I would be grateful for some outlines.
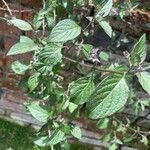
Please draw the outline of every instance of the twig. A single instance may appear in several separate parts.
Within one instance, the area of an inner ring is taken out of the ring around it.
[[[141,134],[150,135],[150,132],[142,131],[137,130],[124,124],[124,123],[115,117],[114,119],[119,123],[123,125],[122,126],[128,129],[133,132],[138,134],[141,135]]]
[[[34,11],[32,9],[20,10],[13,9],[15,10],[10,9],[11,12],[22,12],[20,13],[25,12],[29,12]],[[0,10],[4,11],[8,11],[8,9],[0,7]]]
[[[12,15],[12,13],[8,5],[5,1],[6,0],[2,0],[2,1],[6,7],[10,15],[11,17]]]
[[[119,74],[124,74],[125,72],[115,70],[107,69],[99,67],[97,67],[95,66],[94,68],[99,71],[104,72],[114,73]],[[71,62],[79,64],[85,67],[92,68],[93,66],[85,63],[79,62],[71,58],[64,56],[63,57],[63,58]]]

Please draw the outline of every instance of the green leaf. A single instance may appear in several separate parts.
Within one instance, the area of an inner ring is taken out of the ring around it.
[[[71,132],[71,133],[75,138],[80,139],[81,139],[81,131],[80,127],[76,126]]]
[[[70,114],[71,113],[75,111],[74,110],[79,106],[75,104],[71,102],[70,102],[68,107],[69,109]]]
[[[89,58],[91,54],[92,50],[94,47],[93,45],[87,44],[82,44],[82,50],[86,58]]]
[[[105,61],[108,61],[109,57],[109,55],[105,52],[101,51],[99,55],[100,58]]]
[[[132,51],[130,55],[130,63],[135,66],[139,65],[140,64],[145,60],[147,52],[146,38],[146,34],[143,34],[141,38],[139,40],[134,46]]]
[[[19,61],[14,61],[16,62],[13,62],[11,67],[13,71],[17,74],[23,75],[28,68],[28,66],[24,64]]]
[[[31,76],[30,77],[28,81],[28,86],[30,90],[31,91],[32,91],[37,87],[39,83],[39,79],[40,73],[37,72],[35,73]]]
[[[149,142],[146,136],[142,135],[142,139],[140,140],[142,144],[143,143],[146,147],[147,146]]]
[[[28,109],[32,115],[34,117],[38,120],[45,123],[46,121],[47,123],[47,121],[51,115],[51,113],[47,111],[47,109],[43,106],[44,107],[40,106],[39,102],[31,102],[33,103],[29,103],[25,104]]]
[[[118,148],[117,144],[115,143],[113,143],[113,144],[109,146],[109,150],[117,150]]]
[[[112,134],[110,133],[105,135],[100,139],[104,142],[110,142],[112,138]]]
[[[45,64],[46,64],[52,68],[54,66],[58,63],[62,61],[62,56],[61,52],[62,46],[61,44],[51,43],[49,43],[49,44],[45,46],[43,50],[40,52],[40,56],[39,57],[40,61],[44,63]]]
[[[145,91],[150,95],[150,73],[148,72],[140,72],[136,74],[137,77],[139,82]]]
[[[98,121],[97,126],[99,129],[106,129],[108,127],[109,119],[107,118],[102,118],[102,119]]]
[[[102,8],[96,15],[96,18],[100,16],[105,17],[109,14],[112,8],[113,2],[113,0],[107,0],[107,1]]]
[[[34,50],[38,49],[38,47],[34,42],[33,40],[27,37],[23,36],[21,36],[20,41],[21,42],[17,43],[11,47],[11,48],[7,55],[11,55],[22,54],[28,52],[34,51]]]
[[[92,77],[84,77],[82,78],[81,78],[71,84],[70,89],[70,97],[71,97],[73,102],[76,104],[82,104],[86,102],[88,98],[92,93],[95,88],[95,85],[92,79],[90,78]]]
[[[64,131],[63,133],[60,129],[56,129],[48,140],[47,145],[46,143],[47,146],[51,145],[55,145],[64,140],[64,135],[65,137]]]
[[[47,140],[48,136],[45,136],[41,137],[34,141],[34,145],[35,144],[41,147],[45,147],[46,146],[46,142],[45,141]]]
[[[10,19],[10,23],[19,28],[20,30],[27,31],[33,30],[31,25],[27,22],[23,20],[15,18],[14,17],[11,21]]]
[[[49,37],[49,41],[52,42],[65,42],[71,40],[75,38],[81,33],[81,29],[80,26],[79,26],[73,21],[69,19],[66,19],[61,21],[53,28]]]
[[[112,36],[112,28],[109,24],[109,23],[105,21],[98,18],[96,18],[99,24],[103,29],[107,35],[111,38]]]
[[[113,75],[104,79],[97,87],[89,98],[89,100],[87,104],[87,110],[89,118],[93,119],[104,118],[111,115],[115,113],[119,110],[126,104],[129,94],[129,89],[124,77],[125,76],[117,75]]]

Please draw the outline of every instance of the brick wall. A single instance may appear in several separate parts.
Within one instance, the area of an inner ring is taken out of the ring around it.
[[[34,127],[38,127],[42,125],[42,124],[32,117],[31,116],[26,110],[23,104],[23,103],[31,100],[26,94],[26,90],[19,87],[18,86],[18,82],[21,77],[13,73],[11,69],[11,63],[16,60],[24,58],[29,60],[31,56],[29,54],[14,56],[6,56],[7,53],[13,44],[17,42],[19,40],[19,36],[23,34],[27,34],[28,36],[32,36],[32,32],[24,33],[23,33],[18,29],[15,27],[9,25],[5,22],[1,20],[0,21],[0,84],[1,88],[0,95],[0,116],[14,120],[22,124],[30,124]],[[86,120],[82,118],[79,119],[73,122],[77,124],[82,128],[82,131],[83,137],[81,141],[84,143],[92,144],[96,147],[102,146],[104,150],[104,147],[109,147],[109,143],[102,143],[99,139],[101,135],[101,133],[96,132],[95,127],[95,123],[88,120]],[[31,4],[29,9],[26,5],[28,1],[22,1],[23,5],[21,6],[13,3],[9,4],[13,14],[14,15],[18,18],[24,19],[29,21],[33,18],[34,12],[31,8]],[[150,119],[149,110],[148,108],[140,121],[139,119],[138,122],[141,126],[147,125],[147,127],[150,127]],[[0,16],[5,16],[9,13],[4,9],[0,10]],[[128,110],[124,112],[127,113],[132,116],[136,116],[135,115],[129,107]],[[129,148],[125,147],[122,147],[122,150],[126,150]],[[144,115],[146,118],[142,119]],[[0,6],[2,6],[1,2]]]

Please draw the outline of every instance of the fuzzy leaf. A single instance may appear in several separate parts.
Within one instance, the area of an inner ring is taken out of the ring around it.
[[[38,86],[39,82],[39,77],[40,73],[36,73],[31,76],[30,77],[28,81],[28,86],[30,90],[31,91],[32,91]]]
[[[110,12],[112,8],[113,2],[113,0],[107,0],[107,1],[102,8],[97,14],[96,17],[103,16],[101,17],[106,17]]]
[[[71,95],[72,101],[76,104],[82,104],[86,102],[88,97],[90,96],[95,88],[95,86],[93,80],[89,77],[85,77],[81,78],[71,84],[70,89],[71,87],[70,93],[70,97]]]
[[[63,141],[65,135],[64,132],[63,133],[60,129],[56,129],[50,138],[49,140],[48,138],[48,141],[46,145],[48,146],[51,145],[55,145],[60,142]]]
[[[32,30],[32,26],[27,22],[23,20],[15,18],[14,17],[11,21],[10,19],[10,23],[17,27],[21,30],[25,31],[29,31]]]
[[[146,92],[150,95],[150,73],[148,72],[140,72],[135,75],[138,77],[138,80],[141,85]]]
[[[81,130],[77,125],[71,132],[72,135],[78,139],[81,139]]]
[[[61,52],[62,46],[61,44],[49,43],[49,44],[45,46],[43,50],[41,52],[39,57],[40,61],[44,63],[45,64],[46,64],[52,68],[54,66],[58,63],[62,61],[62,56]]]
[[[99,20],[97,17],[97,20],[99,24],[103,29],[107,35],[111,38],[112,36],[112,28],[109,24],[109,23],[103,20]]]
[[[128,97],[129,93],[129,89],[126,82],[124,77],[120,75],[113,75],[104,79],[97,87],[89,98],[87,105],[88,114],[89,118],[93,119],[104,118],[111,115],[115,113],[119,110],[126,104]]]
[[[33,51],[37,49],[38,47],[34,42],[33,40],[27,37],[23,36],[21,36],[20,41],[21,42],[17,43],[11,47],[11,48],[7,55],[12,55],[23,54],[24,53]]]
[[[17,74],[23,75],[28,68],[28,66],[24,64],[19,61],[14,61],[16,62],[13,62],[11,67],[13,71]]]
[[[132,51],[130,55],[130,63],[135,66],[139,65],[140,64],[145,60],[147,52],[146,37],[146,36],[144,33],[143,35],[139,40],[134,46]]]
[[[81,33],[81,29],[79,25],[78,25],[73,21],[69,19],[66,19],[61,21],[53,28],[49,37],[49,41],[52,42],[65,42],[71,40],[75,38]]]
[[[40,102],[33,102],[28,104],[27,102],[26,106],[32,115],[34,117],[38,120],[45,123],[45,121],[46,123],[48,119],[51,115],[51,113],[47,111],[47,109],[40,106],[39,103]]]

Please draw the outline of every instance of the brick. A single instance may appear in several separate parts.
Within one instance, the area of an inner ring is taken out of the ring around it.
[[[2,53],[0,53],[0,67],[3,67],[6,63],[6,58],[4,54]]]
[[[7,24],[7,23],[0,21],[0,27],[1,31],[0,29],[0,35],[3,35],[4,36],[18,38],[20,36],[21,32],[17,27],[10,25]]]
[[[27,54],[23,54],[11,56],[7,56],[6,59],[6,66],[9,70],[10,69],[13,62],[17,60],[24,61],[22,60],[29,61],[32,59],[32,55],[34,54],[30,53],[25,53]]]
[[[19,90],[21,91],[24,90],[18,87],[18,83],[13,81],[11,81],[3,80],[2,83],[2,87],[8,89],[18,91]]]
[[[0,115],[4,115],[5,114],[5,110],[2,108],[0,108]]]
[[[13,38],[5,37],[3,41],[4,42],[4,46],[5,52],[4,50],[5,54],[7,54],[11,47],[19,41],[20,40],[17,40]]]
[[[8,72],[7,75],[7,79],[11,81],[20,81],[21,80],[21,76],[14,74],[16,73]]]
[[[5,99],[9,101],[12,101],[18,103],[22,103],[28,100],[28,97],[24,95],[24,94],[19,92],[19,94],[17,90],[16,92],[14,91],[7,91],[5,94],[4,100]]]
[[[26,113],[26,110],[24,105],[9,101],[5,99],[4,99],[0,101],[0,108],[2,109],[11,111],[21,113]]]
[[[12,116],[10,117],[16,120],[22,121],[28,123],[42,126],[44,124],[40,122],[34,118],[30,115],[20,113],[12,112],[10,116]]]

